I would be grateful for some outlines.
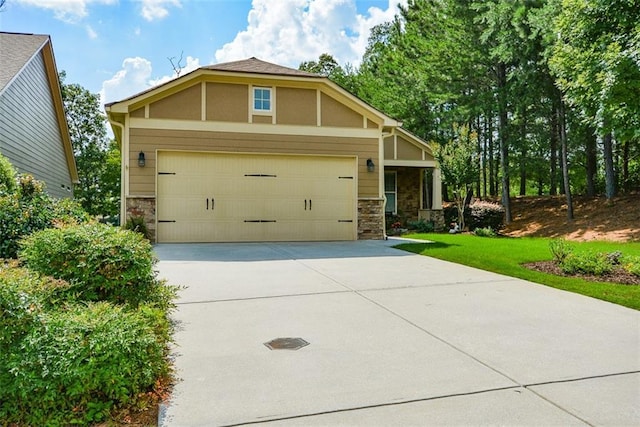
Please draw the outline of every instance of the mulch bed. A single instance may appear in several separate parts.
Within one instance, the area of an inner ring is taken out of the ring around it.
[[[598,282],[605,282],[626,285],[640,285],[640,277],[631,274],[622,268],[617,268],[609,274],[600,276],[581,274],[569,275],[564,273],[554,261],[540,261],[542,262],[527,263],[522,265],[529,269],[550,274],[567,277],[578,277],[589,281]]]

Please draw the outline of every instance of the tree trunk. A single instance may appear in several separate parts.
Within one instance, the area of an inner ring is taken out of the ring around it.
[[[478,159],[477,157],[479,175],[477,176],[476,183],[476,190],[475,194],[479,196],[481,195],[482,169],[483,165],[482,160],[482,145],[480,139],[481,129],[480,116],[476,116],[476,122],[477,140],[476,138],[477,145],[477,149]]]
[[[509,148],[507,131],[508,125],[508,118],[506,92],[507,81],[506,76],[506,65],[500,62],[497,67],[498,87],[498,96],[499,100],[498,105],[499,133],[500,141],[500,155],[502,178],[502,203],[505,209],[505,223],[509,224],[512,220],[510,200],[509,156]]]
[[[588,126],[585,138],[585,146],[586,162],[585,166],[586,172],[586,196],[592,197],[596,195],[595,181],[595,177],[597,173],[597,145],[596,130]]]
[[[553,113],[551,116],[550,125],[550,161],[549,159],[550,167],[550,183],[549,194],[553,196],[557,195],[557,163],[558,141],[558,133],[557,106],[558,101],[554,100]]]
[[[483,141],[482,164],[482,168],[483,190],[483,196],[486,200],[487,194],[487,157],[488,143],[487,145],[488,137],[488,121],[486,115],[483,122]]]
[[[561,101],[558,107],[558,124],[560,132],[561,153],[562,163],[563,177],[564,191],[566,196],[567,206],[567,219],[572,222],[574,218],[571,192],[569,176],[567,149],[566,120],[564,102]]]
[[[526,196],[527,174],[527,163],[528,149],[526,139],[526,107],[522,107],[522,122],[520,128],[521,157],[520,160],[520,187],[519,196]]]
[[[630,143],[628,139],[624,144],[623,149],[623,160],[622,188],[626,191],[630,190],[629,173],[629,165],[630,147]]]
[[[605,166],[605,192],[607,200],[611,201],[615,195],[616,191],[614,170],[613,153],[613,147],[612,134],[609,132],[604,136],[603,141],[604,149],[603,154]]]
[[[494,151],[495,150],[493,138],[493,116],[491,111],[490,113],[488,126],[489,130],[488,134],[489,156],[489,183],[490,195],[494,198],[497,194],[497,188],[495,176],[496,176],[495,172],[497,168],[496,168],[495,164]]]

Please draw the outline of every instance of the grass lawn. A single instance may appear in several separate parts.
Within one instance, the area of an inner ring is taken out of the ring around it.
[[[543,238],[512,238],[500,237],[496,238],[480,237],[468,234],[411,234],[403,237],[432,241],[432,243],[408,243],[397,245],[399,249],[510,276],[585,295],[640,310],[640,286],[588,281],[580,278],[564,277],[530,270],[520,265],[524,263],[551,260],[552,256],[548,244],[553,239]],[[626,255],[640,255],[640,243],[620,243],[597,241],[599,242],[570,242],[579,251],[588,251],[607,252],[620,251]]]

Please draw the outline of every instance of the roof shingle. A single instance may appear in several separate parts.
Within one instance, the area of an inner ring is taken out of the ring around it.
[[[0,65],[0,93],[8,84],[22,69],[25,65],[43,46],[49,40],[49,36],[45,35],[24,34],[16,33],[0,32]]]
[[[321,78],[322,76],[312,73],[286,67],[260,60],[254,57],[248,59],[211,65],[203,67],[202,68],[211,70],[220,71],[238,72],[249,73],[274,75],[295,76],[304,77]]]

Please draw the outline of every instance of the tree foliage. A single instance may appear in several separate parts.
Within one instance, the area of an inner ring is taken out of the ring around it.
[[[409,0],[396,17],[373,28],[360,66],[352,75],[349,90],[375,107],[402,121],[407,129],[430,142],[441,144],[460,144],[459,129],[468,129],[469,134],[477,135],[475,149],[481,169],[473,181],[476,196],[500,199],[505,208],[506,222],[510,220],[509,199],[515,194],[566,194],[570,217],[572,192],[593,195],[599,192],[612,196],[618,188],[629,191],[640,187],[640,13],[637,1],[623,0]],[[329,73],[340,67],[329,54],[307,65],[316,72]]]
[[[63,71],[60,75],[63,101],[80,181],[74,190],[74,196],[88,213],[92,215],[116,215],[118,212],[120,192],[120,163],[119,149],[116,143],[109,141],[106,128],[106,119],[100,108],[99,96],[90,92],[78,84],[64,84],[65,74]]]
[[[461,231],[465,228],[464,210],[468,192],[477,178],[479,171],[478,154],[476,149],[477,137],[476,133],[470,133],[466,126],[459,130],[458,138],[446,144],[438,145],[434,151],[435,157],[439,164],[444,182],[453,190],[454,199],[458,210],[458,219]]]

